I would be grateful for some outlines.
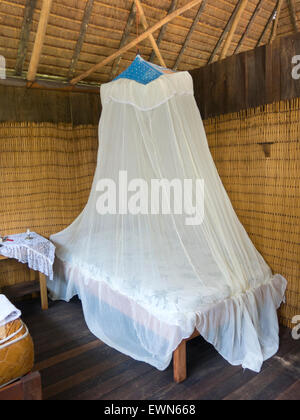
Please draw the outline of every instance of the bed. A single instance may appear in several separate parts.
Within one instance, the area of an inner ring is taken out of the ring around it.
[[[99,146],[97,166],[87,205],[74,222],[63,231],[51,236],[56,248],[56,260],[53,282],[47,282],[54,299],[70,300],[75,294],[80,297],[88,327],[100,340],[135,359],[148,363],[160,370],[168,368],[174,352],[175,376],[178,381],[185,377],[185,340],[194,336],[196,331],[206,340],[230,363],[259,372],[264,361],[277,353],[279,342],[277,310],[283,300],[287,282],[281,275],[273,273],[253,244],[235,212],[217,171],[209,149],[203,123],[194,97],[192,77],[187,71],[160,75],[146,85],[124,78],[101,85],[102,114],[99,125]],[[152,201],[153,180],[161,181],[161,202]],[[174,199],[167,212],[162,210],[168,196]],[[137,69],[130,73],[135,77],[145,63],[139,62]]]

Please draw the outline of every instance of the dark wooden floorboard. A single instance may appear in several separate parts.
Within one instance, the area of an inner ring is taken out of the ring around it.
[[[35,368],[41,372],[44,399],[61,400],[118,400],[138,399],[157,400],[219,400],[223,399],[240,400],[300,400],[300,341],[293,340],[288,329],[282,328],[280,335],[280,348],[278,354],[264,364],[260,374],[229,365],[215,350],[212,346],[199,337],[187,343],[188,361],[188,379],[180,384],[174,384],[172,366],[162,372],[144,363],[136,361],[103,344],[90,333],[85,322],[80,301],[74,298],[70,303],[60,302],[50,302],[49,311],[41,311],[39,299],[37,299],[18,303],[23,319],[28,326],[35,343],[36,363]]]

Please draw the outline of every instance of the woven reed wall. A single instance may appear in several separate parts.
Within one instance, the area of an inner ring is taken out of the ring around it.
[[[288,280],[287,303],[281,310],[281,323],[287,326],[291,326],[290,322],[293,316],[300,313],[300,184],[299,180],[300,170],[300,98],[290,101],[282,102],[212,118],[204,122],[208,137],[209,145],[221,178],[239,217],[254,243],[274,272],[282,274]],[[270,143],[264,146],[259,143]]]
[[[98,144],[98,130],[96,125],[74,126],[69,124],[35,123],[0,123],[0,177],[1,181],[0,196],[0,234],[11,234],[24,231],[28,228],[47,237],[52,234],[61,230],[72,222],[85,206],[90,190],[96,163]],[[0,287],[29,280],[29,271],[16,261],[0,261]]]

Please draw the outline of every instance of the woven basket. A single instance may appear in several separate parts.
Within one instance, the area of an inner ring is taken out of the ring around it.
[[[25,324],[19,319],[9,323],[4,326],[0,327],[0,388],[17,379],[27,374],[32,370],[34,362],[34,348],[32,339]]]

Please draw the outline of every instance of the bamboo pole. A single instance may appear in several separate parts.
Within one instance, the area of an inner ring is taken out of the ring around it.
[[[158,48],[164,36],[168,25],[166,24],[160,29],[160,33],[156,42],[157,42]],[[178,0],[172,0],[172,2],[168,11],[168,14],[171,14],[177,8]],[[153,50],[152,52],[149,61],[152,62],[153,62],[155,56],[155,52]]]
[[[34,44],[28,71],[27,76],[27,81],[33,82],[35,79],[39,63],[42,49],[46,33],[47,25],[53,0],[43,0],[41,12]]]
[[[81,52],[84,41],[88,27],[94,3],[94,0],[88,0],[85,7],[84,14],[76,46],[74,50],[69,70],[68,74],[68,78],[71,79],[74,75],[78,60],[79,57]]]
[[[270,40],[270,43],[272,43],[276,37],[277,33],[278,26],[280,14],[283,2],[283,0],[279,0],[276,12],[276,16],[273,27]]]
[[[299,32],[299,29],[297,21],[295,5],[295,0],[287,0],[288,2],[289,11],[291,20],[294,30],[296,33]]]
[[[248,35],[249,34],[252,27],[256,18],[262,9],[263,2],[266,0],[260,0],[256,7],[256,8],[249,22],[245,31],[240,40],[234,53],[235,54],[237,54],[241,48],[244,40],[245,40]]]
[[[150,34],[149,37],[152,47],[162,67],[167,67],[165,62],[160,51],[156,42],[153,36],[153,34]],[[144,30],[147,30],[149,27],[143,8],[141,3],[140,0],[134,0],[135,3],[139,14],[140,14],[141,23],[142,23]]]
[[[18,48],[17,58],[15,68],[15,74],[19,76],[22,75],[23,67],[27,52],[29,39],[32,26],[33,16],[35,11],[37,0],[26,0],[26,3],[24,12],[24,16],[22,26]]]
[[[242,0],[239,6],[239,8],[236,15],[229,32],[224,45],[223,49],[221,53],[220,60],[226,58],[227,53],[232,41],[232,39],[234,35],[241,18],[242,15],[248,3],[248,0]]]
[[[277,6],[277,2],[276,5],[274,8],[262,33],[258,40],[257,45],[256,43],[256,48],[260,46],[260,44],[264,38],[265,35],[268,29],[274,18],[276,12]]]
[[[209,59],[207,64],[211,64],[218,53],[219,50],[232,25],[238,11],[241,0],[239,0],[239,1],[236,6],[226,25],[224,30],[217,43]]]
[[[199,8],[195,18],[186,38],[184,43],[176,60],[173,70],[177,70],[178,68],[183,55],[188,45],[195,30],[204,11],[207,1],[208,0],[203,0]]]
[[[133,26],[134,22],[136,18],[136,6],[134,2],[133,1],[132,6],[130,12],[122,38],[119,47],[120,50],[125,45],[130,35],[130,32]],[[114,62],[112,66],[112,69],[110,78],[113,79],[115,78],[118,72],[120,64],[122,59],[122,55],[120,55]]]
[[[192,0],[184,6],[178,9],[172,13],[168,15],[131,42],[113,54],[97,64],[93,66],[88,70],[72,80],[71,79],[71,84],[75,85],[77,83],[96,71],[100,68],[106,65],[138,44],[148,37],[164,25],[183,13],[197,5],[202,1],[200,0]]]

